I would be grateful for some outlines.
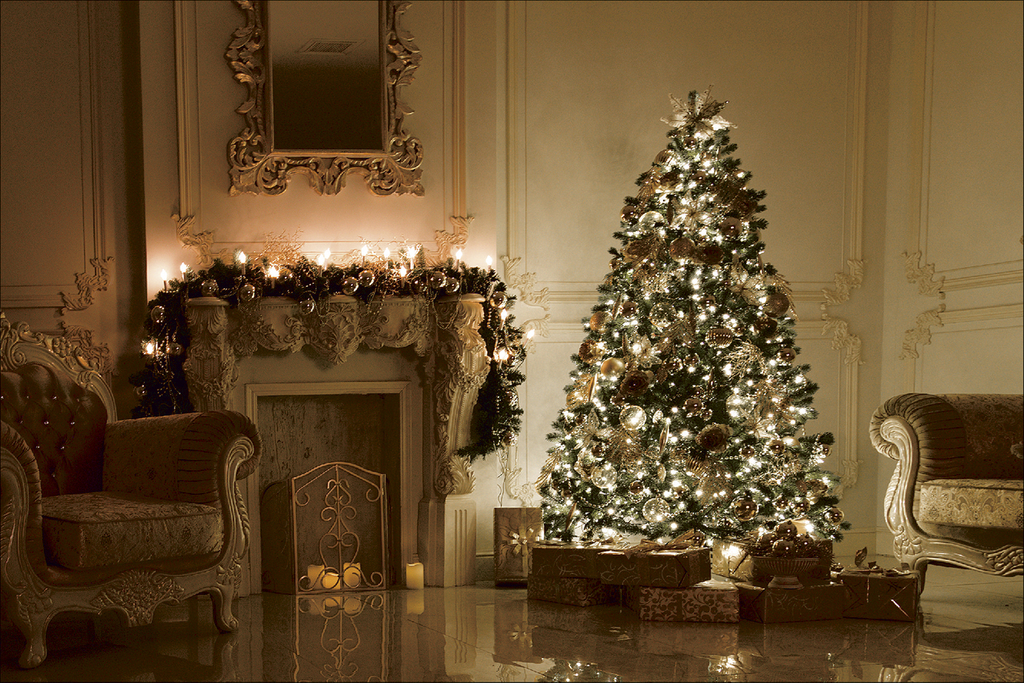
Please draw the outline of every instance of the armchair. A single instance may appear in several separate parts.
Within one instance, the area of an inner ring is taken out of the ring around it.
[[[45,633],[52,616],[60,612],[118,610],[130,626],[151,623],[155,606],[203,593],[212,595],[215,623],[222,632],[238,629],[232,606],[249,537],[248,519],[236,482],[250,475],[257,467],[260,445],[255,425],[239,412],[217,411],[118,421],[112,396],[101,375],[62,338],[30,332],[26,324],[13,325],[0,312],[0,432],[2,528],[0,543],[0,592],[3,614],[17,626],[27,641],[18,663],[26,669],[40,665],[46,656]]]
[[[870,438],[878,452],[898,462],[885,496],[885,520],[894,537],[894,556],[921,572],[919,590],[923,590],[926,570],[930,561],[997,575],[1021,575],[1024,571],[1024,549],[1022,545],[1022,497],[1024,490],[1024,462],[1021,458],[1021,444],[1024,431],[1024,396],[991,394],[939,395],[912,393],[892,397],[875,411],[870,424]]]

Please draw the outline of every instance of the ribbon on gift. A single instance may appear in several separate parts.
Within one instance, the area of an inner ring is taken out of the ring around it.
[[[635,545],[623,550],[625,556],[631,558],[637,555],[663,551],[680,550],[685,550],[700,545],[695,538],[695,534],[693,530],[688,530],[673,540],[663,544],[657,541],[648,539],[644,539]]]
[[[876,562],[870,560],[865,567],[864,562],[867,555],[867,548],[866,546],[855,553],[855,567],[846,571],[863,574],[875,574],[887,577],[905,576],[911,572],[905,564],[903,569],[888,569],[880,567]],[[840,564],[840,572],[842,568]]]

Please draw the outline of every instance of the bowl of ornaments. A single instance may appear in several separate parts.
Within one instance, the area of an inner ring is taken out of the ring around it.
[[[755,573],[765,574],[773,577],[767,587],[791,590],[799,589],[803,587],[798,575],[811,571],[819,561],[816,545],[813,538],[805,533],[800,533],[797,525],[790,519],[778,524],[775,529],[761,535],[750,547],[750,553]]]

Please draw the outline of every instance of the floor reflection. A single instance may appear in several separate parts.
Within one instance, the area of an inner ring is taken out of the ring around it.
[[[843,619],[823,622],[709,624],[641,622],[632,611],[612,604],[585,608],[526,600],[525,589],[482,584],[454,589],[401,590],[303,597],[267,593],[239,600],[237,610],[242,625],[238,634],[219,634],[213,624],[208,598],[159,608],[153,625],[126,629],[114,615],[65,615],[50,625],[48,659],[40,668],[24,672],[16,667],[23,640],[8,622],[3,624],[2,680],[258,680],[291,681],[343,680],[578,681],[694,680],[711,681],[860,681],[939,680],[1018,681],[1024,678],[1021,579],[995,579],[953,569],[933,568],[917,622]]]

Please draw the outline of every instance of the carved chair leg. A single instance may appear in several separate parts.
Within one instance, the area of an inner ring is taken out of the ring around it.
[[[7,615],[25,638],[26,644],[19,658],[19,666],[24,669],[31,669],[39,666],[47,657],[47,651],[45,639],[48,623],[51,615],[44,613],[34,613],[30,612],[24,617],[18,614],[16,609],[10,609]]]
[[[236,632],[238,629],[238,620],[233,614],[233,600],[235,593],[235,589],[233,585],[219,585],[210,591],[210,593],[213,603],[213,614],[216,625],[221,632]]]
[[[913,569],[919,572],[918,591],[918,596],[920,596],[923,592],[928,564],[928,560],[925,558],[918,558],[913,565]]]

